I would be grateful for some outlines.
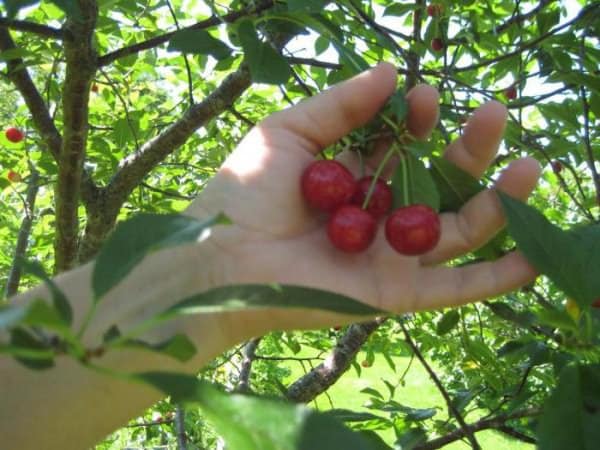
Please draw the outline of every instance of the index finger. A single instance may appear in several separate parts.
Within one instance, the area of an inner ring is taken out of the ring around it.
[[[273,114],[265,119],[260,126],[266,128],[275,128],[284,129],[298,135],[306,144],[307,150],[315,154],[319,152],[324,148],[334,143],[354,129],[368,122],[381,108],[396,89],[397,72],[395,67],[388,63],[382,63],[372,69],[364,72],[290,108]]]

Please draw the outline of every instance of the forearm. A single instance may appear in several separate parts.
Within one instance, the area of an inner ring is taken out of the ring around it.
[[[160,393],[148,387],[121,381],[115,378],[97,373],[68,357],[58,357],[54,368],[40,372],[27,369],[9,357],[0,357],[0,435],[7,447],[22,449],[77,449],[88,448],[162,397]],[[121,332],[126,332],[137,324],[189,296],[212,287],[215,259],[211,247],[206,245],[178,247],[152,255],[144,260],[126,279],[102,300],[84,338],[86,347],[95,348],[101,341],[103,332],[112,325],[118,325]],[[168,324],[142,337],[146,340],[157,341],[180,332],[187,334],[196,344],[199,353],[187,364],[179,363],[171,358],[141,350],[123,350],[107,352],[103,357],[94,360],[94,364],[127,373],[151,370],[168,370],[191,373],[200,369],[202,365],[245,336],[239,329],[234,334],[227,325],[228,316],[212,314],[197,316]],[[91,306],[91,264],[58,277],[56,281],[73,305],[76,329]],[[37,297],[49,298],[47,291],[41,286],[14,299],[15,302],[25,302]]]

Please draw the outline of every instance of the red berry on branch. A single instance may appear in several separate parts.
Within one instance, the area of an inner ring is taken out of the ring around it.
[[[600,308],[600,298],[597,299],[592,303],[592,307],[596,308]]]
[[[366,211],[355,205],[343,205],[337,209],[329,219],[327,227],[327,232],[330,242],[338,249],[347,253],[357,253],[366,250],[371,244],[375,237],[377,225],[376,221],[372,215]]]
[[[375,184],[368,204],[366,210],[374,216],[377,220],[386,215],[390,209],[392,204],[393,196],[391,189],[382,179],[378,178]],[[361,207],[363,204],[371,187],[374,178],[371,176],[367,176],[358,180],[356,190],[352,198],[351,203]]]
[[[24,133],[20,130],[19,129],[14,127],[9,127],[11,128],[6,129],[5,134],[6,138],[11,142],[16,143],[21,142],[24,138]]]
[[[563,166],[562,162],[558,160],[553,160],[555,161],[552,161],[551,165],[553,172],[557,174],[561,172],[563,168]]]
[[[432,50],[436,51],[440,51],[444,49],[444,44],[441,38],[437,37],[435,38],[433,38],[431,42],[431,46]]]
[[[507,88],[506,88],[504,92],[505,97],[509,100],[515,100],[517,97],[517,90],[515,86],[511,86]]]
[[[7,179],[11,182],[16,183],[22,181],[22,178],[20,174],[10,169],[7,175]]]
[[[97,93],[99,92],[99,88],[97,84],[93,83],[95,84],[92,84],[91,89],[92,92]]]
[[[420,204],[416,204],[401,208],[393,212],[388,218],[385,225],[385,233],[388,243],[398,252],[402,254],[411,256],[423,254],[433,249],[439,241],[441,233],[441,228],[439,216],[433,209],[426,205]]]
[[[433,3],[427,6],[427,12],[428,16],[432,17],[436,17],[440,16],[443,10],[443,5]]]
[[[342,205],[349,203],[356,189],[356,182],[351,172],[339,162],[331,160],[321,160],[311,163],[304,171],[301,180],[301,187],[303,195],[306,200],[311,207],[324,211],[332,211]]]

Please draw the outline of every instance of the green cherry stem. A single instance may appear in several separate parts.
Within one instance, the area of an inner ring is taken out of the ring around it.
[[[399,150],[401,170],[402,170],[403,186],[402,193],[404,206],[410,205],[411,201],[409,189],[409,184],[408,177],[410,176],[409,169],[407,162],[407,158],[404,152]]]
[[[396,151],[397,143],[394,141],[392,145],[388,150],[385,155],[374,174],[366,196],[361,207],[366,210],[369,204],[371,198],[374,191],[377,180],[379,179],[383,170],[389,161],[392,156]]]

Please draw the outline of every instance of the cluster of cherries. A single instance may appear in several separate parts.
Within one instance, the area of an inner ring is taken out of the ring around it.
[[[339,162],[334,160],[318,160],[313,162],[304,170],[301,180],[301,187],[304,198],[311,207],[330,214],[327,225],[327,233],[330,241],[339,250],[349,253],[357,253],[366,250],[375,239],[378,222],[387,215],[385,226],[385,236],[391,247],[401,254],[414,256],[428,252],[436,246],[439,240],[441,230],[439,217],[435,210],[424,204],[415,204],[397,209],[388,215],[393,204],[393,195],[389,186],[382,180],[367,176],[357,180],[349,170]]]

